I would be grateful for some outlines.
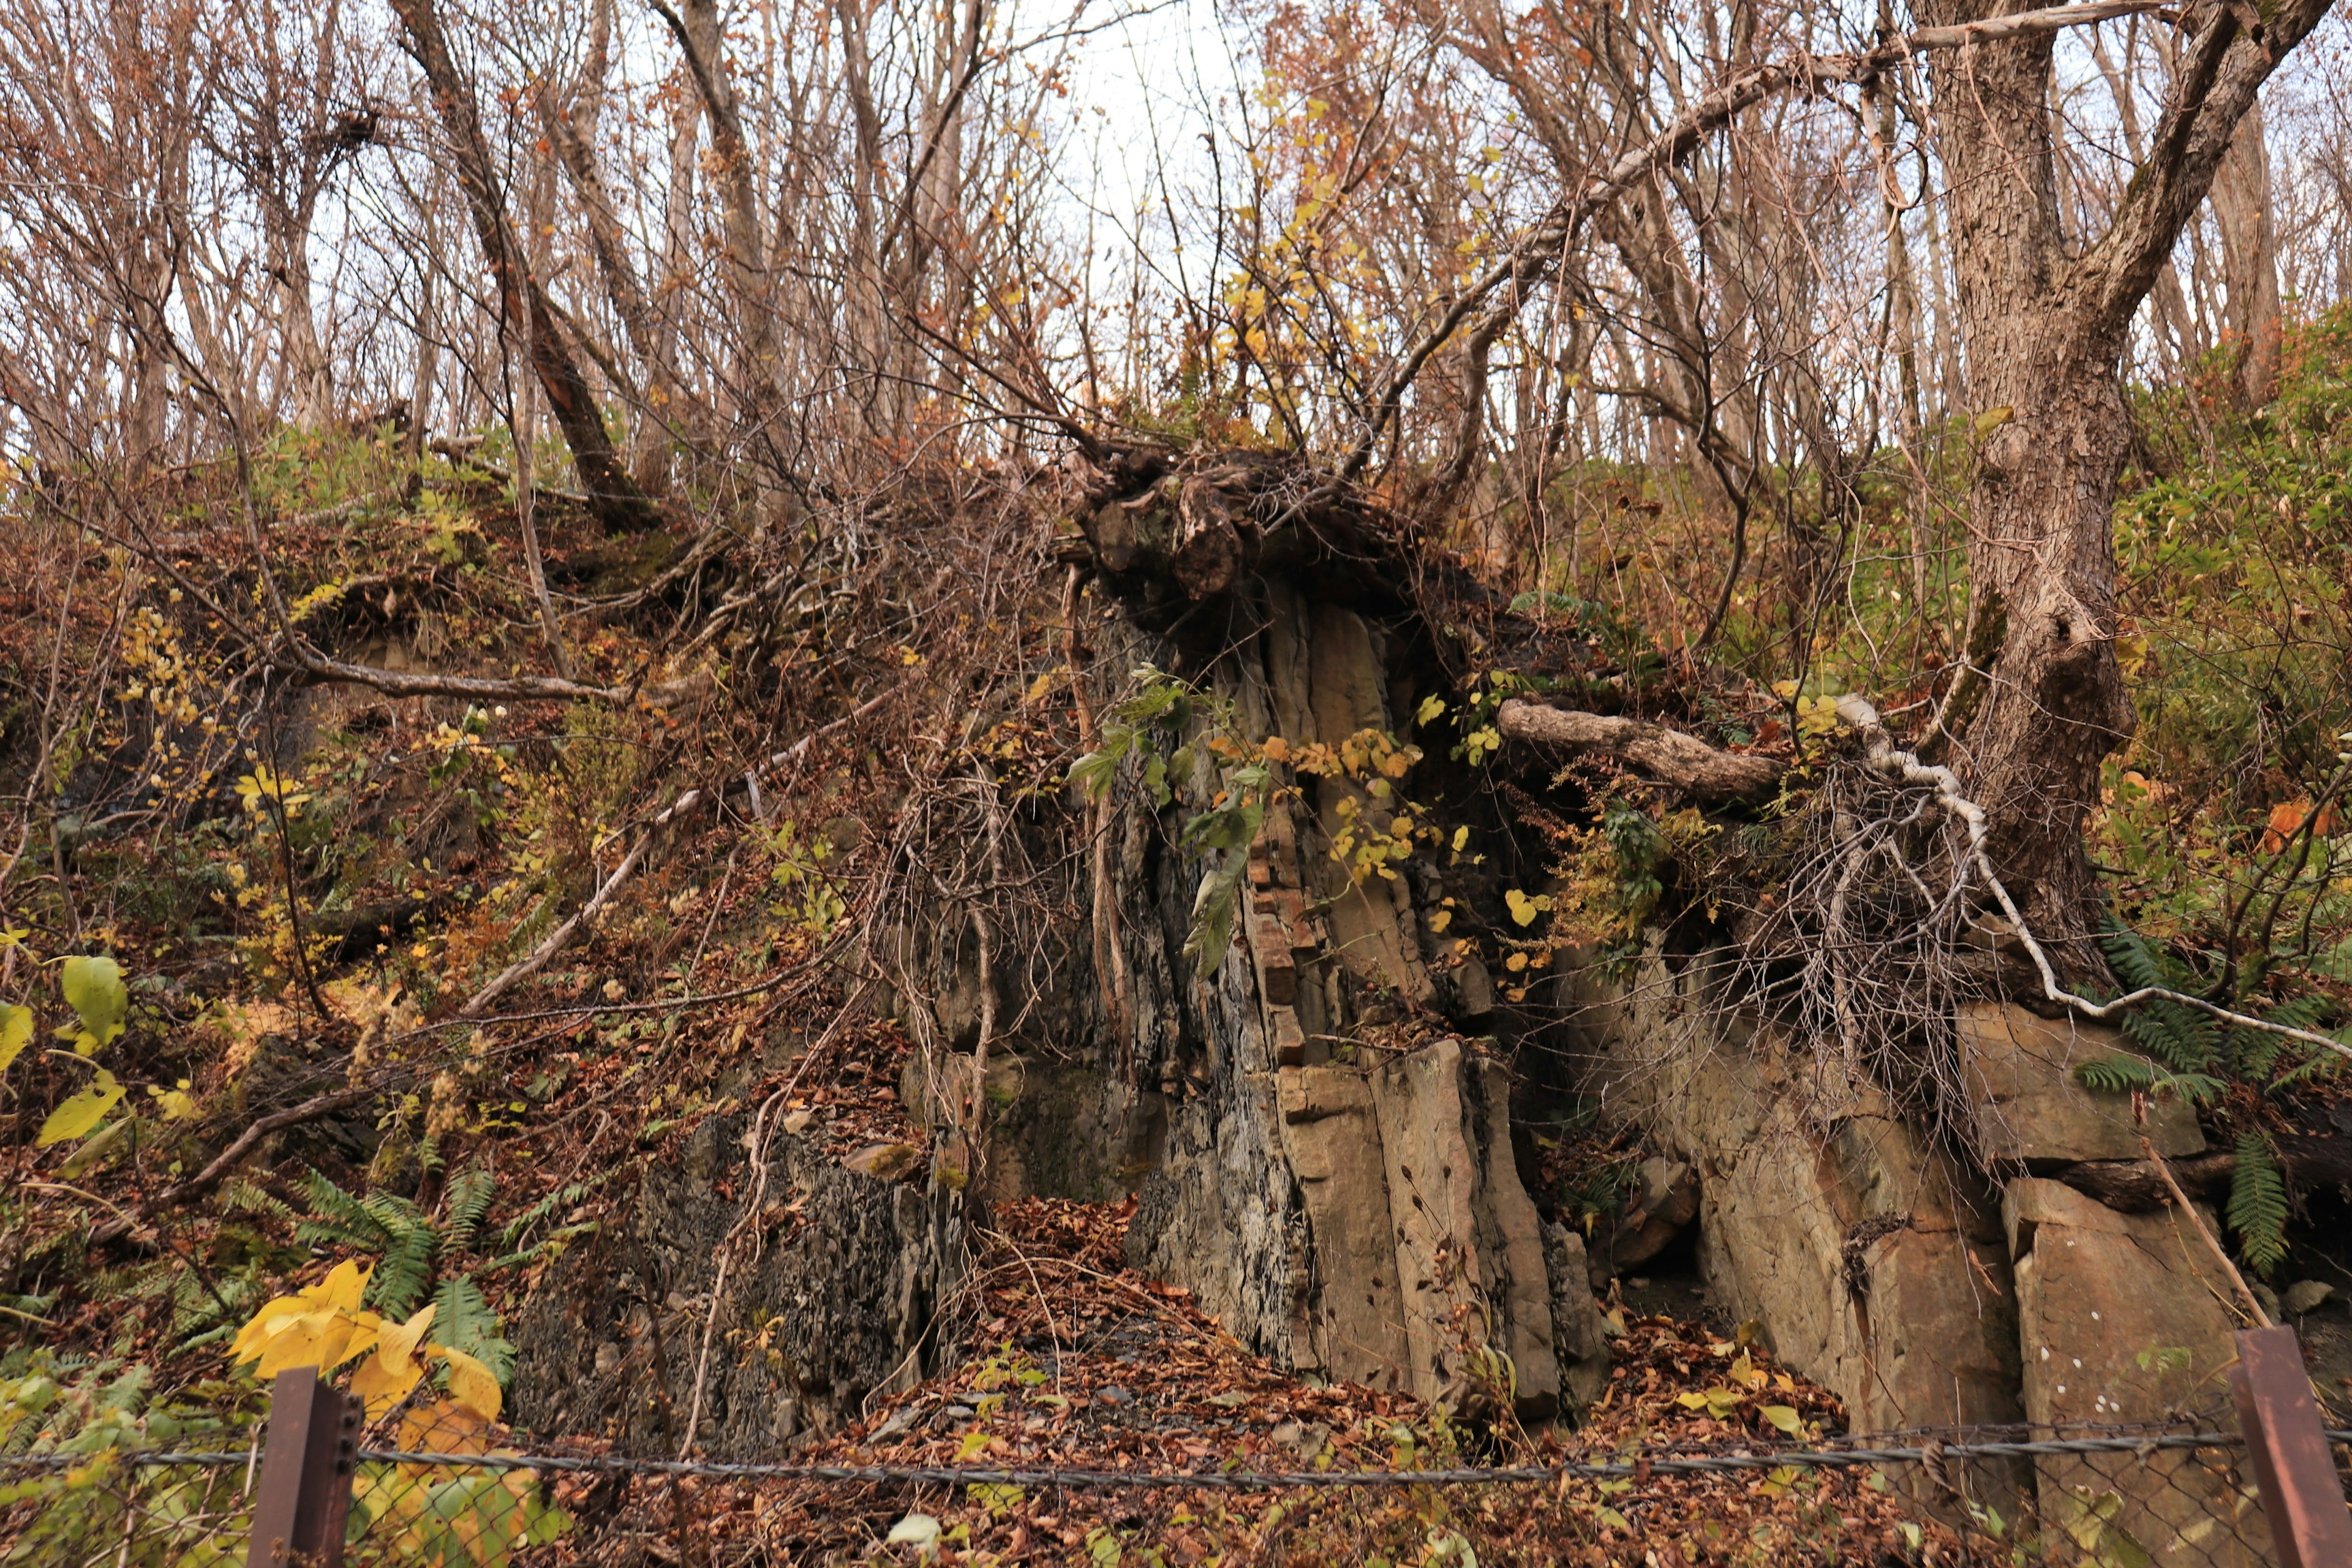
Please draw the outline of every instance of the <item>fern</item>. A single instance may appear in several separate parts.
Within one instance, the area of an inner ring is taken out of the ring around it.
[[[494,1187],[494,1176],[487,1165],[476,1164],[451,1181],[445,1199],[442,1245],[445,1250],[457,1253],[469,1249],[490,1204]]]
[[[2178,1072],[2205,1072],[2220,1065],[2221,1032],[2214,1020],[2200,1012],[2158,998],[2143,1003],[2123,1019],[2124,1033],[2150,1056]],[[2130,928],[2110,915],[2099,941],[2110,964],[2130,992],[2152,987],[2186,992],[2193,989],[2195,982],[2176,962],[2158,951]]]
[[[385,1233],[386,1243],[366,1293],[371,1302],[390,1316],[404,1320],[416,1310],[432,1280],[441,1238],[432,1222],[411,1202],[390,1194],[372,1194],[362,1201]]]
[[[379,1260],[371,1278],[366,1298],[368,1304],[391,1316],[404,1319],[415,1311],[431,1284],[441,1239],[431,1221],[410,1201],[382,1192],[357,1198],[323,1175],[313,1173],[305,1193],[313,1216],[297,1225],[297,1241],[314,1247],[343,1247],[376,1255]]]
[[[2205,1073],[2191,1071],[2177,1072],[2140,1057],[2114,1057],[2082,1063],[2074,1072],[2077,1082],[2095,1092],[2116,1094],[2137,1090],[2156,1095],[2174,1094],[2191,1105],[2216,1104],[2224,1095],[2221,1080]]]
[[[503,1384],[512,1382],[516,1351],[502,1336],[502,1321],[469,1276],[445,1279],[434,1298],[435,1313],[430,1332],[433,1340],[482,1362]]]
[[[2286,1257],[2284,1226],[2291,1209],[2283,1173],[2266,1141],[2260,1133],[2242,1134],[2238,1142],[2228,1213],[2229,1225],[2238,1233],[2242,1259],[2257,1275],[2269,1276]]]
[[[572,1207],[584,1201],[611,1179],[611,1172],[606,1172],[583,1181],[566,1185],[532,1205],[509,1223],[499,1233],[498,1245],[503,1249],[513,1249],[525,1234],[560,1209]]]
[[[224,1207],[234,1212],[293,1218],[293,1209],[248,1179],[238,1177],[227,1181],[221,1189],[221,1201]]]
[[[312,1247],[346,1247],[366,1251],[381,1250],[390,1240],[378,1219],[362,1202],[323,1175],[313,1172],[304,1194],[312,1216],[297,1224],[297,1242]]]

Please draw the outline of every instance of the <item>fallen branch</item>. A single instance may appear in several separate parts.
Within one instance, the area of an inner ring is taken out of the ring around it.
[[[2169,1167],[2147,1137],[2142,1136],[2139,1141],[2145,1155],[2158,1173],[2179,1211],[2197,1232],[2239,1296],[2242,1305],[2260,1328],[2274,1326],[2218,1239],[2173,1176]]]
[[[2163,1207],[2168,1191],[2157,1169],[2142,1160],[2083,1161],[2053,1171],[2053,1177],[2120,1212],[2145,1212]],[[2305,1191],[2352,1184],[2352,1139],[2336,1136],[2287,1137],[2278,1140],[2277,1154],[2293,1187]],[[2238,1165],[2235,1152],[2224,1150],[2168,1162],[2177,1183],[2191,1194],[2200,1196],[2227,1192]]]
[[[554,677],[524,676],[499,679],[397,671],[331,658],[306,648],[286,664],[303,685],[357,684],[395,698],[457,697],[475,700],[584,700],[625,703],[640,693],[629,688],[595,686]],[[648,694],[660,689],[645,689]]]
[[[162,1210],[180,1205],[212,1190],[262,1141],[276,1131],[325,1116],[363,1100],[375,1091],[373,1085],[341,1089],[318,1096],[257,1120],[196,1175],[167,1189],[96,1229],[91,1236],[91,1245],[104,1245],[130,1234],[136,1225]]]
[[[1722,752],[1688,734],[1643,721],[1565,710],[1512,699],[1500,705],[1496,727],[1507,738],[1575,750],[1603,752],[1629,762],[1651,776],[1707,804],[1754,802],[1768,798],[1777,790],[1784,769],[1770,758]]]
[[[593,925],[622,884],[635,871],[659,830],[694,807],[701,798],[700,789],[689,789],[651,820],[619,865],[580,910],[548,936],[536,949],[494,978],[458,1010],[459,1018],[475,1018],[504,991],[534,973],[567,944],[583,926]]]

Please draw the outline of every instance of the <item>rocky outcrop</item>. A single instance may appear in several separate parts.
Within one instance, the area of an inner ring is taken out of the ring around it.
[[[2048,1021],[2011,1003],[1979,1003],[1958,1008],[1954,1029],[1979,1150],[1989,1163],[2042,1172],[2073,1161],[2138,1160],[2145,1135],[2162,1157],[2176,1158],[2202,1152],[2206,1145],[2192,1108],[2178,1095],[2144,1099],[2145,1123],[2136,1121],[2130,1094],[2099,1094],[2082,1085],[2074,1075],[2084,1064],[2133,1055],[2116,1028],[2071,1017]]]
[[[764,1187],[758,1187],[743,1140],[752,1116],[742,1111],[704,1121],[677,1166],[648,1174],[623,1221],[556,1260],[514,1323],[519,1369],[511,1418],[528,1432],[604,1436],[636,1452],[677,1451],[698,1402],[698,1448],[720,1458],[767,1456],[801,1433],[826,1431],[855,1416],[868,1393],[908,1386],[937,1369],[951,1346],[943,1310],[963,1272],[959,1194],[855,1174],[804,1141],[778,1132],[769,1141]],[[732,1260],[713,1311],[721,1256],[732,1247]],[[741,1222],[756,1187],[761,1207],[748,1225]]]
[[[2224,1371],[2235,1358],[2235,1317],[2224,1305],[2230,1287],[2194,1227],[2179,1215],[2121,1215],[2059,1182],[2027,1177],[2012,1182],[2002,1204],[2019,1300],[2024,1414],[2036,1425],[2068,1426],[2189,1416],[2204,1427],[2234,1428]],[[2101,1517],[2147,1548],[2187,1547],[2203,1555],[2226,1543],[2266,1561],[2268,1540],[2251,1476],[2203,1451],[2173,1449],[2145,1455],[2119,1488],[2113,1467],[2088,1457],[2040,1458],[2040,1502],[2046,1515]]]
[[[1808,1056],[1769,1031],[1756,1032],[1715,1004],[1703,963],[1675,966],[1654,952],[1627,982],[1573,967],[1558,982],[1580,1064],[1609,1116],[1636,1121],[1699,1175],[1700,1263],[1712,1289],[1735,1317],[1758,1319],[1777,1358],[1840,1391],[1859,1430],[2015,1421],[2020,1415],[2015,1306],[1996,1196],[1948,1158],[1930,1150],[1883,1097],[1851,1105],[1826,1121],[1813,1111]]]

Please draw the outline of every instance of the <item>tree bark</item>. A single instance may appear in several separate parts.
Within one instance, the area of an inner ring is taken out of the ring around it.
[[[454,155],[454,174],[465,197],[497,289],[505,327],[528,345],[530,362],[570,449],[592,510],[609,531],[641,531],[657,525],[659,517],[621,462],[603,423],[602,412],[574,355],[572,342],[531,269],[505,210],[476,104],[457,71],[433,0],[392,0],[404,28],[404,45],[424,70]]]
[[[2224,314],[2230,339],[2239,356],[2236,376],[2241,402],[2250,410],[2265,406],[2275,394],[2281,362],[2283,328],[2271,179],[2262,110],[2258,102],[2242,120],[2216,178],[2210,197],[2222,247],[2227,294]]]
[[[2169,103],[2109,230],[2084,247],[2069,247],[2060,226],[2050,35],[1986,41],[1935,58],[1931,77],[1939,149],[1945,165],[1969,402],[1981,438],[1970,490],[1971,647],[1994,650],[1958,680],[1938,727],[1959,744],[1958,769],[1993,820],[1995,858],[2037,932],[2073,979],[2095,979],[2104,968],[2091,938],[2098,902],[2080,830],[2097,795],[2101,761],[2131,735],[2135,721],[2116,656],[2116,570],[2110,514],[2130,431],[2118,372],[2128,325],[2210,184],[2262,82],[2327,9],[2324,0],[2303,0],[2279,8],[2249,35],[2233,8],[2211,7],[2182,50]],[[1922,18],[1937,25],[1980,21],[2013,9],[2000,0],[1935,0]]]

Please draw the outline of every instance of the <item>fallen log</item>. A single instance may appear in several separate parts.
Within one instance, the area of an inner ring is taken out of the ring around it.
[[[1496,726],[1507,739],[1580,752],[1605,753],[1625,762],[1658,782],[1679,790],[1704,805],[1754,803],[1769,798],[1779,787],[1784,766],[1771,758],[1723,752],[1688,734],[1643,721],[1562,709],[1512,699],[1500,705]]]
[[[2160,1173],[2146,1160],[2082,1161],[2053,1172],[2054,1178],[2120,1212],[2146,1212],[2163,1207],[2169,1196]],[[2325,1134],[2285,1134],[2275,1140],[2273,1145],[2292,1187],[2301,1192],[2352,1184],[2352,1138]],[[2196,1198],[2226,1195],[2238,1162],[2235,1153],[2224,1151],[2168,1162],[2181,1186]]]

